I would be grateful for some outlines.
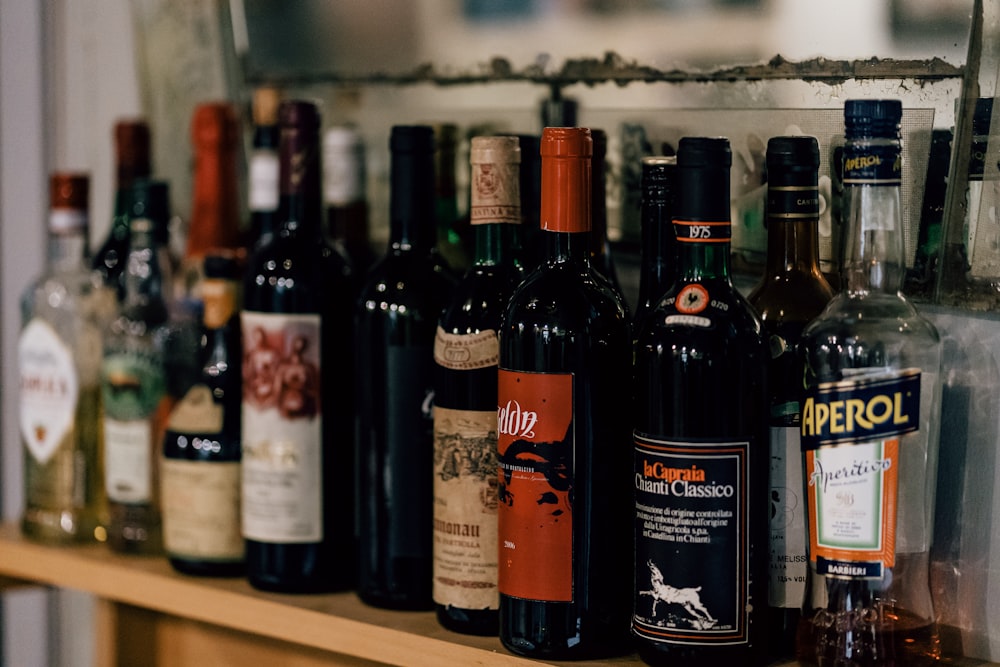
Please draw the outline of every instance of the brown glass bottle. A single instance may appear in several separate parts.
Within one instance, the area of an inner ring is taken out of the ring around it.
[[[356,558],[353,499],[354,399],[350,378],[354,375],[351,277],[347,266],[323,239],[320,182],[319,109],[308,101],[286,100],[279,106],[280,146],[280,227],[269,241],[255,251],[249,260],[244,283],[244,307],[241,318],[243,348],[242,457],[243,535],[246,541],[246,572],[251,585],[264,590],[305,593],[347,588],[353,584]]]
[[[507,306],[500,331],[500,364],[498,393],[500,638],[506,648],[519,654],[550,659],[573,659],[615,654],[627,645],[631,552],[628,516],[631,501],[629,459],[620,452],[629,432],[629,381],[631,335],[624,305],[602,276],[591,266],[590,229],[592,139],[587,128],[545,128],[541,142],[542,173],[541,226],[546,258],[518,287]]]
[[[768,237],[767,256],[763,278],[747,298],[761,318],[770,349],[768,375],[770,446],[770,483],[769,650],[776,657],[792,656],[805,586],[806,568],[805,519],[799,436],[802,383],[802,370],[798,347],[803,328],[822,311],[834,294],[820,271],[818,260],[818,221],[820,209],[818,186],[819,146],[813,137],[789,136],[769,139],[766,157],[768,182],[765,217]]]
[[[120,299],[124,297],[124,287],[120,279],[128,252],[129,234],[129,209],[131,185],[137,179],[149,177],[151,170],[150,147],[150,131],[145,119],[123,120],[116,123],[113,134],[115,153],[115,196],[111,226],[106,239],[92,257],[92,265],[101,275],[106,285],[114,289]]]

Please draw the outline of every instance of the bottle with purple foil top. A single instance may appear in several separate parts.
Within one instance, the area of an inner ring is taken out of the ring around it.
[[[797,641],[798,660],[823,666],[914,665],[931,664],[940,657],[940,649],[929,583],[929,567],[940,412],[941,343],[936,330],[899,292],[905,270],[900,205],[901,155],[900,126],[901,104],[894,100],[848,100],[845,109],[844,179],[848,220],[840,291],[820,316],[805,328],[801,344],[805,387],[801,416],[801,436],[808,521],[808,566],[803,618]]]

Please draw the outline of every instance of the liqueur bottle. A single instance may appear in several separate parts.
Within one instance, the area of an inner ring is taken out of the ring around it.
[[[633,335],[637,338],[650,314],[677,277],[678,267],[677,243],[672,222],[672,214],[675,196],[676,156],[648,156],[641,159],[641,188],[640,221],[642,237],[639,282],[638,302],[633,318]]]
[[[103,286],[99,276],[91,269],[87,250],[89,177],[82,173],[57,172],[50,176],[50,205],[48,223],[48,258],[45,270],[24,293],[21,302],[23,326],[18,343],[20,433],[24,447],[25,508],[20,526],[27,536],[51,543],[105,540],[104,503],[99,420],[100,365],[103,332],[118,303],[114,292]]]
[[[521,216],[519,186],[520,149],[517,137],[473,137],[470,156],[472,171],[470,219],[476,243],[472,267],[460,281],[441,317],[434,346],[436,369],[434,405],[434,494],[433,595],[440,624],[458,632],[495,636],[498,630],[497,553],[497,410],[498,333],[503,312],[511,295],[525,275],[519,257]]]
[[[591,172],[592,180],[591,192],[592,196],[591,217],[591,260],[593,268],[606,279],[619,295],[623,294],[612,255],[608,237],[607,220],[606,161],[607,147],[607,134],[601,129],[591,129],[593,145],[592,168]]]
[[[162,550],[161,520],[157,463],[166,419],[170,409],[167,372],[164,360],[169,314],[165,292],[170,284],[170,270],[166,240],[169,209],[168,187],[165,182],[142,179],[133,183],[131,191],[129,245],[123,276],[125,292],[119,315],[112,323],[105,338],[101,375],[103,414],[105,484],[109,503],[108,543],[113,550],[130,553],[159,554]]]
[[[243,266],[234,253],[209,252],[204,259],[202,294],[203,305],[198,358],[200,370],[198,379],[171,411],[166,427],[160,464],[164,547],[172,567],[186,574],[213,576],[235,576],[243,573],[244,545],[241,532],[240,477],[241,440],[241,349],[239,307]]]
[[[635,353],[634,508],[635,575],[632,626],[642,660],[655,665],[753,665],[763,661],[766,635],[768,505],[767,352],[760,320],[733,285],[730,272],[730,145],[725,138],[683,137],[677,152],[677,199],[674,216],[680,274],[651,315],[638,340]]]
[[[433,468],[434,340],[439,317],[451,296],[453,281],[441,270],[435,253],[434,178],[434,134],[430,126],[394,126],[390,138],[390,239],[387,253],[371,270],[359,297],[357,314],[358,490],[360,559],[358,593],[365,603],[388,608],[427,609],[432,607],[432,542]]]
[[[279,143],[278,108],[281,101],[280,93],[276,88],[265,86],[254,90],[252,104],[253,134],[248,163],[248,206],[250,213],[250,242],[245,246],[256,249],[269,242],[278,228],[279,184]]]
[[[247,578],[254,587],[265,590],[309,593],[350,587],[354,582],[355,558],[353,495],[353,396],[349,379],[354,375],[351,277],[347,266],[323,239],[321,225],[319,111],[313,103],[291,100],[280,104],[280,225],[274,236],[250,257],[244,282],[244,309],[241,314],[242,350],[242,533],[245,540]]]
[[[498,450],[500,455],[498,502],[500,638],[509,651],[549,659],[570,659],[615,654],[627,644],[630,569],[628,514],[630,500],[628,460],[618,452],[628,433],[631,329],[621,300],[591,265],[590,228],[592,139],[587,128],[545,128],[541,142],[542,172],[541,221],[547,258],[516,289],[505,312],[500,331],[500,366],[498,382]]]
[[[793,655],[806,578],[805,501],[803,494],[799,430],[801,409],[802,371],[798,348],[803,328],[819,314],[834,294],[820,271],[818,260],[818,223],[820,208],[818,185],[819,147],[815,138],[802,136],[771,137],[765,150],[768,179],[765,215],[768,247],[764,275],[747,299],[761,317],[770,349],[768,373],[770,444],[769,650],[776,656]]]
[[[459,133],[456,125],[449,123],[442,123],[433,126],[435,141],[433,172],[434,176],[435,215],[437,222],[437,236],[436,247],[441,259],[455,276],[461,275],[471,266],[468,250],[463,243],[463,239],[458,227],[459,219],[456,174],[456,161]]]
[[[92,258],[92,265],[101,275],[106,285],[113,288],[121,299],[125,295],[121,278],[129,248],[129,208],[131,187],[135,180],[148,178],[151,172],[150,157],[150,132],[148,124],[143,120],[120,120],[114,127],[114,138],[116,171],[113,216],[108,236]]]
[[[181,301],[200,305],[200,293],[205,256],[211,250],[240,248],[243,240],[239,222],[240,210],[238,187],[237,162],[240,133],[238,116],[232,105],[226,102],[209,102],[198,105],[193,112],[190,129],[194,166],[192,203],[185,250],[180,263],[176,297]]]
[[[847,229],[841,291],[803,333],[805,398],[802,406],[801,433],[808,518],[808,556],[807,585],[797,649],[799,661],[830,665],[918,665],[934,663],[941,654],[928,578],[941,398],[941,344],[934,326],[922,317],[899,291],[905,271],[900,204],[901,147],[900,134],[901,103],[896,100],[848,100],[845,106],[844,182],[846,191]]]
[[[324,155],[323,162],[324,200],[326,208],[327,232],[338,250],[350,262],[356,281],[360,284],[376,259],[369,239],[368,204],[365,195],[365,147],[357,130],[347,126],[335,126],[326,130],[323,141]]]

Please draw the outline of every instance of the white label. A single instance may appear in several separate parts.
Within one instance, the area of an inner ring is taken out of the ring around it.
[[[18,346],[18,357],[20,376],[20,424],[22,436],[31,454],[39,463],[44,464],[50,459],[73,426],[79,391],[78,379],[71,352],[49,324],[39,319],[34,319],[23,329]]]
[[[104,422],[105,450],[105,471],[107,496],[113,501],[123,503],[146,503],[151,501],[152,473],[152,426],[148,420],[121,421],[105,417]]]
[[[772,607],[785,608],[801,606],[804,597],[806,570],[805,518],[805,503],[803,498],[802,472],[799,427],[770,427],[770,477],[771,481],[770,496],[769,602]]]
[[[279,161],[277,153],[273,151],[257,150],[252,153],[249,165],[249,208],[253,211],[273,211],[278,208],[279,198]]]
[[[240,529],[240,462],[213,462],[162,458],[161,462],[162,486],[163,533],[165,549],[171,554],[184,557],[226,560],[240,560],[245,552]]]
[[[242,408],[242,493],[243,497],[242,530],[245,538],[272,543],[320,542],[323,538],[322,477],[322,420],[319,409],[320,394],[320,319],[318,315],[284,315],[244,312],[241,317],[244,346],[244,392]]]

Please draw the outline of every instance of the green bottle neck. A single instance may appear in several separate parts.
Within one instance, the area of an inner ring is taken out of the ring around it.
[[[473,225],[474,251],[473,262],[474,266],[497,266],[507,264],[519,264],[521,247],[520,234],[520,225],[508,223],[483,223]]]

